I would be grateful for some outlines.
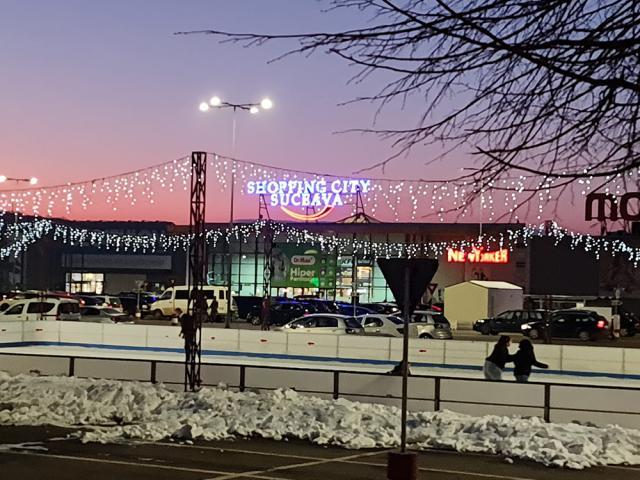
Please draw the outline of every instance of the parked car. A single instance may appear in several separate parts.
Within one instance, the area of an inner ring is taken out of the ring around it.
[[[95,305],[100,306],[106,307],[113,308],[123,313],[123,308],[122,303],[119,297],[114,295],[110,295],[104,294],[106,295],[92,295],[91,297],[96,301]]]
[[[477,321],[473,324],[473,330],[477,331],[485,335],[496,335],[503,332],[516,333],[521,333],[522,324],[544,320],[545,310],[510,310],[501,313],[495,317],[491,318],[481,319]]]
[[[410,320],[411,324],[411,328],[417,330],[414,332],[409,332],[410,336],[427,339],[452,339],[453,337],[450,324],[442,312],[430,310],[416,310],[413,314]]]
[[[546,331],[549,336],[553,338],[576,338],[583,341],[594,340],[601,338],[606,338],[609,332],[609,326],[607,320],[596,312],[587,310],[579,310],[566,310],[556,311],[551,314],[548,324],[542,321],[531,322],[522,325],[521,330],[524,335],[533,339],[542,338]]]
[[[50,320],[65,320],[76,321],[80,320],[80,306],[79,301],[65,298],[47,297],[38,299],[34,298],[28,299],[17,300],[10,305],[0,316],[0,321],[27,321]]]
[[[275,301],[270,304],[269,324],[279,326],[284,325],[294,319],[317,312],[310,303],[290,300],[288,301]],[[261,325],[261,318],[262,304],[252,307],[247,315],[247,321],[254,325]]]
[[[353,304],[346,302],[339,301],[335,302],[337,309],[336,313],[346,316],[358,316],[375,313],[375,312],[369,309],[356,304],[355,311],[354,310]]]
[[[398,306],[392,303],[382,302],[378,303],[363,303],[359,304],[360,306],[368,309],[377,314],[388,315],[396,315],[402,313]]]
[[[343,315],[337,314],[317,313],[319,314],[311,314],[301,318],[296,319],[276,329],[278,331],[285,331],[291,333],[307,333],[336,335],[357,334],[363,334],[364,330],[361,324],[355,318]]]
[[[172,316],[177,308],[180,308],[183,312],[187,312],[189,295],[188,286],[174,286],[165,290],[159,298],[149,306],[150,311],[154,318],[159,319],[168,318]],[[222,286],[204,286],[204,293],[207,300],[208,307],[210,307],[213,297],[217,297],[218,307],[217,311],[219,319],[227,314],[227,307],[230,296],[226,287]],[[232,301],[231,312],[238,312]]]
[[[640,332],[640,319],[635,313],[627,311],[621,311],[620,326],[620,337],[631,337]]]
[[[95,306],[99,305],[101,300],[98,298],[92,295],[85,294],[81,294],[79,295],[78,295],[81,306]]]
[[[140,314],[149,313],[150,305],[157,300],[158,296],[148,292],[126,292],[120,292],[118,295],[122,304],[123,312],[133,316],[138,309],[138,301],[140,308]]]
[[[403,334],[403,319],[393,315],[375,314],[369,314],[357,317],[358,322],[362,325],[365,335],[370,335],[394,337],[401,337]]]
[[[81,320],[86,322],[105,323],[112,323],[125,322],[130,320],[130,316],[113,308],[100,306],[89,306],[81,309]]]
[[[317,313],[338,313],[338,307],[335,301],[317,298],[318,297],[298,296],[294,298],[299,301],[307,303],[313,306]]]

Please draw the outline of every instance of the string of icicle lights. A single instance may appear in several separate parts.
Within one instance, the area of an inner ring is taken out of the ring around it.
[[[504,217],[517,221],[519,215],[539,222],[544,220],[544,210],[555,199],[552,194],[556,179],[540,179],[536,177],[517,176],[513,178],[496,180],[477,191],[478,187],[472,178],[445,180],[371,178],[370,190],[362,198],[368,214],[396,221],[413,221],[429,218],[444,222],[452,211],[456,221],[479,213],[484,222],[490,222]],[[0,191],[0,213],[11,212],[50,218],[64,216],[69,217],[99,205],[103,214],[105,205],[115,213],[125,209],[129,211],[141,203],[152,204],[181,192],[186,198],[190,183],[191,166],[189,155],[154,166],[112,176],[54,186]],[[279,181],[302,180],[328,180],[353,177],[274,167],[258,163],[236,159],[213,153],[208,153],[208,191],[228,192],[233,177],[236,194],[245,195],[247,183],[251,180]],[[584,196],[598,186],[588,179],[578,181],[577,185]],[[623,192],[622,182],[614,182],[601,192],[619,194]],[[253,196],[248,200],[257,203],[257,199]],[[475,200],[469,201],[472,195]]]
[[[269,228],[277,241],[298,244],[311,244],[327,253],[350,254],[354,251],[358,256],[367,258],[416,257],[427,257],[438,258],[449,249],[468,251],[473,248],[504,248],[512,250],[517,246],[525,246],[534,238],[549,237],[557,244],[568,240],[571,249],[583,249],[599,258],[602,254],[621,255],[637,267],[640,262],[640,248],[633,247],[618,239],[610,239],[572,232],[555,224],[551,224],[510,229],[496,236],[487,235],[464,240],[412,243],[386,242],[372,242],[365,240],[311,232],[301,227],[270,221],[261,221],[208,230],[206,234],[208,244],[214,246],[221,242],[232,240],[248,242],[250,238],[262,237]],[[75,246],[87,246],[113,252],[134,253],[154,253],[184,251],[188,249],[190,238],[187,234],[161,234],[141,235],[121,234],[90,230],[50,220],[37,219],[22,219],[16,222],[0,222],[0,229],[7,245],[0,249],[0,259],[18,255],[31,245],[45,238]]]

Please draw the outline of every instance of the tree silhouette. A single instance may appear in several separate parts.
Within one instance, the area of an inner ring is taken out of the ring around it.
[[[631,0],[335,0],[327,2],[330,9],[356,9],[362,12],[364,26],[345,31],[278,35],[216,31],[183,32],[217,35],[222,41],[254,46],[277,40],[296,41],[296,47],[285,49],[283,55],[329,52],[361,67],[355,77],[356,81],[381,71],[393,75],[380,91],[352,100],[379,102],[380,108],[395,100],[425,103],[416,127],[408,129],[361,129],[392,140],[394,155],[371,167],[379,167],[419,145],[445,142],[452,149],[463,147],[475,153],[477,169],[457,179],[475,182],[475,193],[499,187],[499,181],[516,176],[527,179],[521,188],[535,194],[542,189],[565,189],[578,179],[595,183],[599,189],[610,182],[624,180],[640,166],[637,138],[640,83],[639,73],[640,49],[639,1]]]

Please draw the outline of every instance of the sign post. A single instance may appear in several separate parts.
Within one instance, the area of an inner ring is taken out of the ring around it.
[[[401,364],[402,382],[401,429],[400,452],[390,452],[388,457],[387,476],[388,480],[415,480],[417,476],[417,461],[415,453],[407,451],[407,417],[409,362],[409,337],[410,317],[435,274],[438,268],[438,260],[420,258],[416,259],[387,259],[379,258],[377,262],[391,290],[398,305],[403,307],[403,356]]]

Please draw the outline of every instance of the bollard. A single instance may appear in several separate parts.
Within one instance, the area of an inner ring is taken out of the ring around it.
[[[402,452],[398,451],[396,452],[389,452],[388,456],[387,471],[387,480],[416,480],[417,476],[417,455],[412,452]]]

